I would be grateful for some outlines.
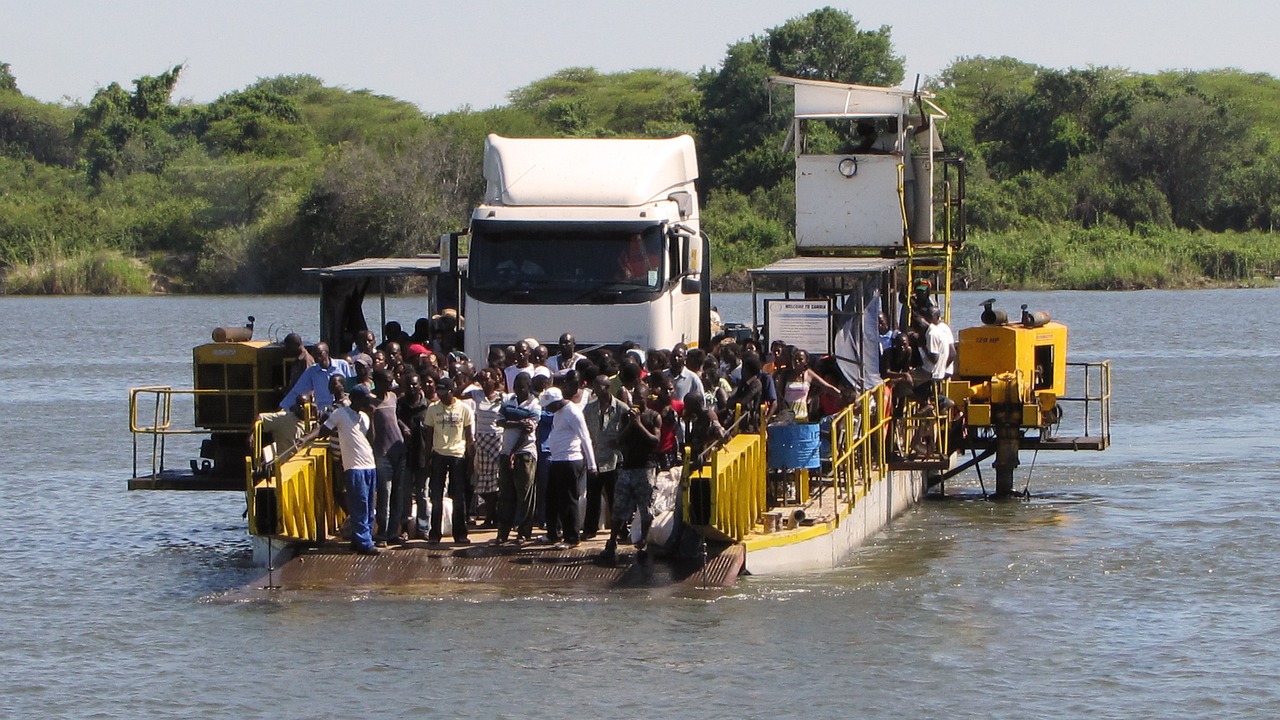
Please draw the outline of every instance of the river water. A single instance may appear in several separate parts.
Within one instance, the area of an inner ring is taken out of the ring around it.
[[[1000,307],[1045,309],[1070,326],[1072,358],[1114,360],[1113,447],[1105,453],[1042,453],[1019,469],[1019,486],[1029,481],[1031,500],[997,505],[979,500],[974,476],[950,486],[959,497],[919,505],[834,571],[783,577],[746,577],[728,592],[626,591],[586,597],[558,592],[432,597],[338,596],[228,603],[229,592],[255,581],[237,495],[126,492],[131,463],[126,388],[146,384],[190,385],[190,347],[207,339],[209,328],[257,315],[260,338],[292,328],[315,337],[315,300],[308,298],[207,297],[0,299],[2,483],[0,567],[0,717],[184,717],[309,718],[325,716],[536,717],[556,714],[591,717],[1039,718],[1272,717],[1280,703],[1280,599],[1275,578],[1280,572],[1280,462],[1275,433],[1280,421],[1280,342],[1266,339],[1258,321],[1280,307],[1280,290],[1111,293],[1001,293]],[[976,321],[982,297],[968,292],[955,298],[956,327]],[[403,299],[392,303],[392,318],[411,321],[418,313]],[[721,298],[721,310],[731,320],[742,298]]]

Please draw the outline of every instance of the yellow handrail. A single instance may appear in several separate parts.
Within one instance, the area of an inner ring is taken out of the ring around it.
[[[690,521],[690,489],[701,482],[709,496],[708,523],[699,527],[704,534],[738,542],[755,529],[763,513],[767,510],[767,428],[762,427],[760,434],[739,434],[727,441],[710,456],[710,463],[690,473],[685,496],[685,520]],[[854,402],[832,417],[831,446],[831,475],[837,498],[836,524],[850,512],[857,500],[868,492],[872,483],[886,476],[888,472],[887,444],[892,420],[888,388],[881,384],[859,396]]]
[[[345,516],[334,494],[334,483],[328,440],[321,439],[293,449],[268,463],[264,458],[262,422],[258,419],[253,426],[251,449],[252,455],[246,458],[246,495],[250,533],[301,542],[320,542],[337,535]],[[260,491],[274,494],[276,521],[274,527],[262,527],[257,501]]]

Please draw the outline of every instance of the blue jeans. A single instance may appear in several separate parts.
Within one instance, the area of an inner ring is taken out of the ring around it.
[[[346,503],[347,511],[352,521],[352,543],[363,548],[373,548],[373,528],[375,520],[375,488],[377,481],[376,469],[353,469],[345,471],[346,481]]]

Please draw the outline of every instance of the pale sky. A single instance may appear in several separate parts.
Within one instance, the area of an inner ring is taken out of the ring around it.
[[[513,90],[568,66],[592,66],[605,73],[653,66],[689,72],[718,65],[729,45],[828,4],[848,11],[864,30],[890,25],[895,51],[906,58],[908,86],[916,74],[934,75],[959,56],[1007,56],[1053,68],[1112,66],[1143,72],[1231,67],[1280,76],[1280,53],[1275,50],[1280,11],[1278,0],[1222,0],[1217,3],[1145,0],[923,0],[871,3],[807,0],[654,0],[631,2],[561,0],[462,2],[424,0],[373,2],[237,0],[190,2],[171,0],[0,0],[0,62],[8,62],[23,93],[47,101],[88,101],[97,89],[115,81],[130,89],[132,79],[186,64],[174,98],[204,103],[265,77],[298,73],[317,75],[328,84],[410,100],[428,113],[502,105]]]

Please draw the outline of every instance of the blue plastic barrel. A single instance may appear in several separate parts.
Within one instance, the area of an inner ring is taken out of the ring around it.
[[[767,464],[770,469],[817,469],[821,467],[820,450],[820,425],[814,424],[797,423],[788,425],[769,426],[768,431]]]

